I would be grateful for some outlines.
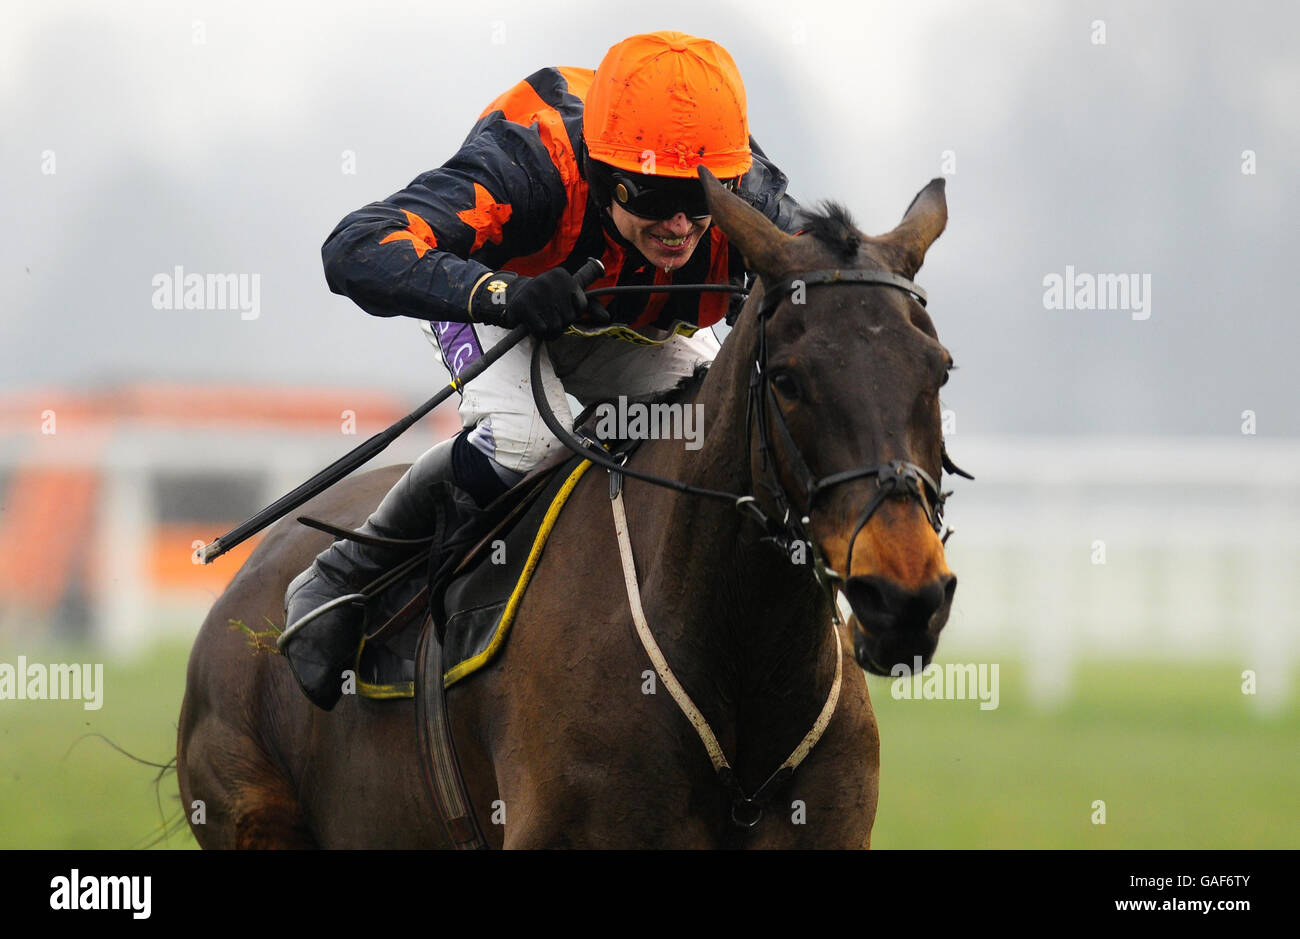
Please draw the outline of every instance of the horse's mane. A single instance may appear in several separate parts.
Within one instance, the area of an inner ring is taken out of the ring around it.
[[[671,404],[689,400],[702,384],[710,365],[709,361],[698,364],[691,374],[683,377],[672,387],[663,391],[637,396],[628,396],[627,404]],[[575,427],[590,425],[595,418],[596,410],[601,404],[612,404],[614,399],[607,398],[589,403],[575,423]]]
[[[701,385],[710,365],[709,361],[698,364],[691,375],[682,377],[674,386],[665,390],[637,396],[627,396],[628,404],[647,404],[674,403],[687,398]],[[593,402],[583,411],[584,415],[593,412],[595,407],[602,403],[613,403],[614,398],[605,398]]]
[[[862,242],[862,238],[847,208],[840,203],[832,201],[822,201],[816,210],[805,210],[801,222],[803,230],[814,237],[844,261],[851,261],[856,258]]]
[[[629,402],[650,403],[672,403],[686,398],[697,389],[704,379],[711,363],[701,361],[690,375],[682,377],[673,387],[664,391],[639,397],[629,398]]]
[[[704,379],[711,364],[710,362],[702,362],[696,366],[692,374],[684,377],[667,393],[666,397],[671,398],[679,395],[685,396],[687,392],[695,389]]]

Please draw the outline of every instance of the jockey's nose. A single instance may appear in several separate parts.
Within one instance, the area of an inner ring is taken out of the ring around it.
[[[684,236],[691,230],[692,224],[683,212],[678,212],[677,214],[662,222],[662,226],[665,231],[673,236]]]

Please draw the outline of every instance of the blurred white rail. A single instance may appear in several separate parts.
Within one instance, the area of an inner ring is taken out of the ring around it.
[[[1157,660],[1194,659],[1232,663],[1256,672],[1258,687],[1254,701],[1263,711],[1274,711],[1287,700],[1296,660],[1300,594],[1300,442],[1239,438],[1004,438],[958,434],[948,440],[953,457],[979,479],[947,481],[958,493],[949,503],[948,521],[958,530],[949,543],[949,562],[959,579],[955,607],[941,645],[941,658],[994,654],[1022,656],[1029,666],[1034,699],[1051,704],[1068,694],[1073,663],[1080,658],[1130,657]]]
[[[1256,671],[1260,709],[1273,711],[1287,699],[1300,645],[1300,443],[1251,437],[1197,438],[1000,438],[961,433],[948,439],[953,457],[979,479],[944,479],[955,492],[947,516],[957,532],[949,543],[949,563],[960,579],[954,609],[940,649],[941,662],[1003,655],[1028,662],[1035,699],[1047,705],[1068,695],[1074,662],[1085,657],[1217,661]],[[0,472],[34,464],[97,466],[103,478],[95,546],[101,590],[95,592],[94,635],[116,651],[130,651],[160,633],[192,635],[213,596],[163,594],[151,587],[145,568],[154,525],[151,481],[157,474],[193,471],[257,474],[265,504],[341,454],[361,438],[232,429],[227,432],[162,430],[123,422],[99,447],[83,447],[85,441],[0,437]],[[431,443],[426,433],[400,439],[375,465],[411,460]]]

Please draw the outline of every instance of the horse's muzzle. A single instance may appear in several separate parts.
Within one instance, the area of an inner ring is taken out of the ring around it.
[[[956,577],[949,572],[916,589],[906,589],[887,579],[876,576],[850,577],[844,584],[843,591],[853,611],[856,622],[854,632],[855,656],[860,666],[874,674],[887,676],[895,665],[906,664],[910,669],[919,655],[923,666],[928,665],[937,647],[939,634],[947,621],[956,587]]]

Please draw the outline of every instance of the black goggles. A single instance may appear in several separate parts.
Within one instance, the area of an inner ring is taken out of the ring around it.
[[[610,194],[613,201],[629,213],[645,219],[665,220],[683,212],[690,220],[697,221],[710,215],[703,187],[699,180],[683,179],[666,179],[662,177],[646,176],[637,177],[621,172],[610,173]],[[739,179],[731,179],[722,182],[727,189],[735,192]]]

